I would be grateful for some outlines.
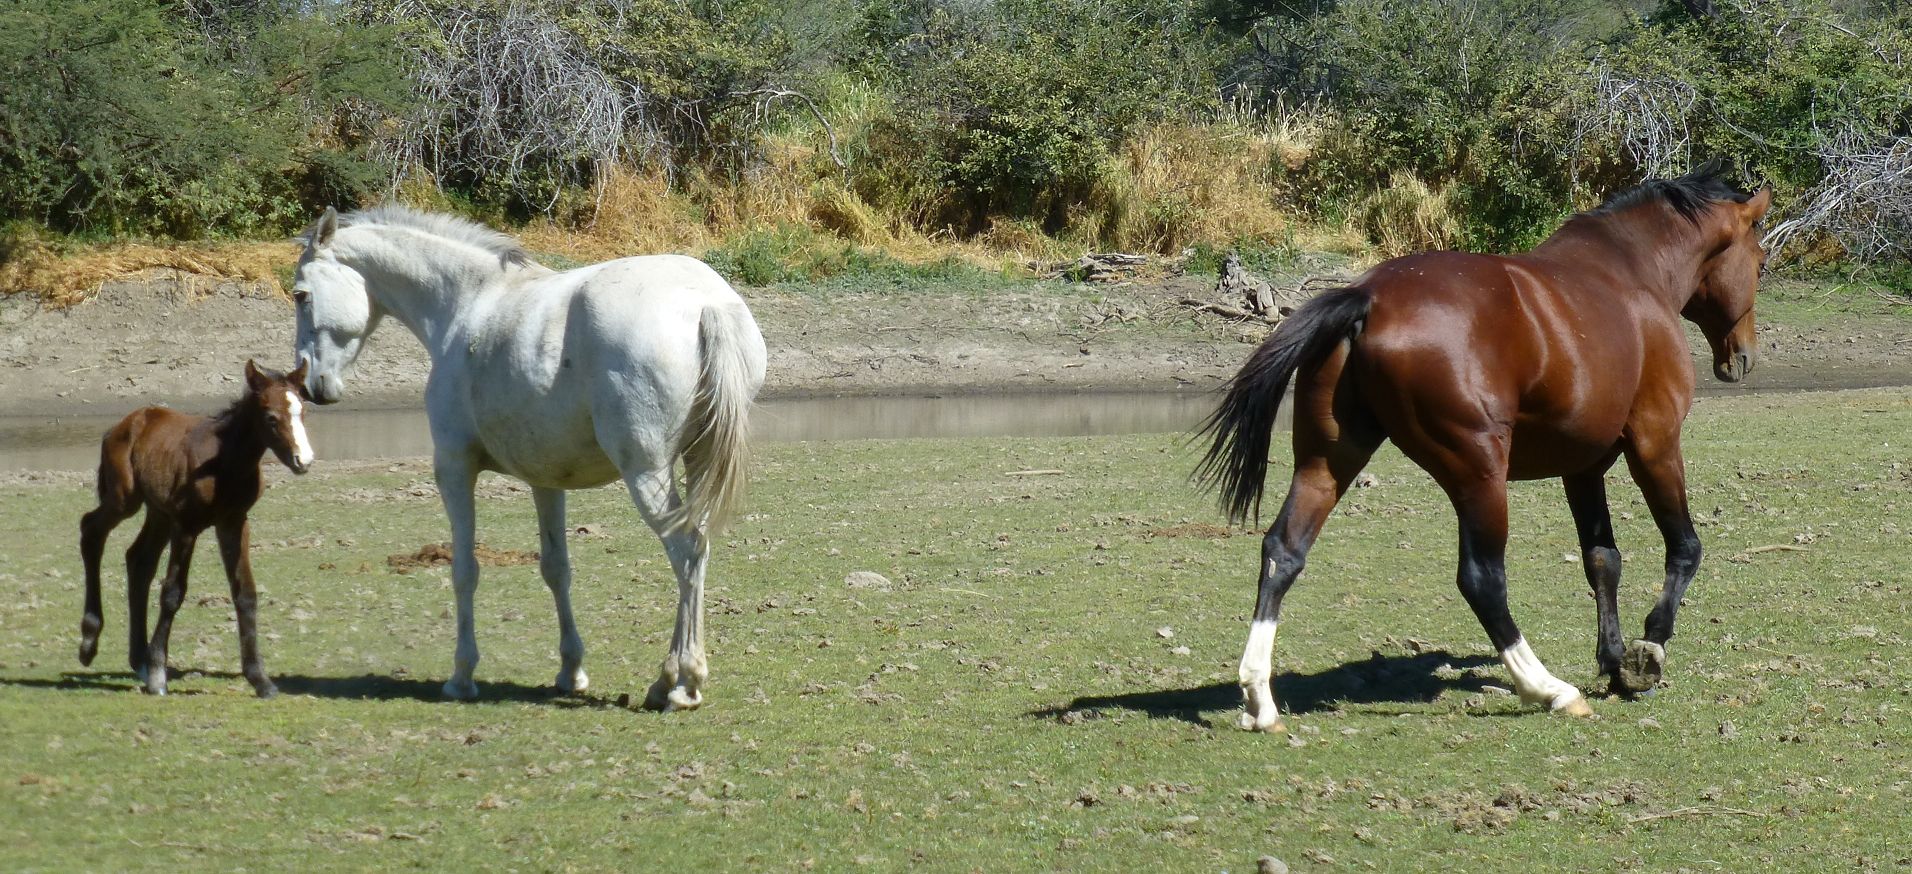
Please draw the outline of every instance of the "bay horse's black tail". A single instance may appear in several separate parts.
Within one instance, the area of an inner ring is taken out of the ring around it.
[[[1274,422],[1291,378],[1300,368],[1317,364],[1341,341],[1356,335],[1370,312],[1371,292],[1362,288],[1341,288],[1324,292],[1297,309],[1259,346],[1225,387],[1226,395],[1214,413],[1205,420],[1197,436],[1212,435],[1212,441],[1196,472],[1197,481],[1218,489],[1221,506],[1231,521],[1240,522],[1259,516]]]

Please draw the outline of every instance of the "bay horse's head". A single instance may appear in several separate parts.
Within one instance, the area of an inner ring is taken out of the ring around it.
[[[297,474],[305,473],[315,458],[303,420],[303,400],[307,397],[304,385],[308,372],[304,362],[288,374],[260,368],[250,359],[246,363],[245,373],[248,389],[248,406],[256,417],[254,424],[268,447],[283,465]]]
[[[336,403],[343,396],[345,380],[378,319],[362,273],[339,261],[332,245],[339,226],[338,213],[329,206],[302,237],[306,246],[296,267],[292,292],[297,315],[295,360],[304,375],[304,388],[308,397],[320,404]]]
[[[1694,217],[1709,253],[1701,266],[1699,284],[1681,314],[1700,328],[1712,348],[1715,377],[1726,382],[1739,382],[1755,365],[1756,343],[1754,300],[1766,256],[1757,226],[1771,205],[1771,189],[1765,186],[1749,197],[1718,180],[1717,171],[1709,166],[1679,181],[1691,180],[1704,174],[1699,184],[1716,186],[1731,193],[1722,198],[1710,198],[1705,209],[1696,211]]]

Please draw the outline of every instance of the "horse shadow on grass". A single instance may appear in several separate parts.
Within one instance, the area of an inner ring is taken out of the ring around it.
[[[410,700],[436,702],[445,701],[441,693],[442,681],[375,674],[333,677],[268,673],[282,695],[301,695],[334,700]],[[609,709],[627,706],[614,699],[591,695],[559,692],[554,686],[532,686],[506,681],[481,682],[481,697],[475,703],[548,703],[556,707]],[[57,677],[14,678],[0,676],[0,685],[28,688],[130,692],[140,689],[141,681],[130,671],[64,671]],[[170,695],[205,694],[206,690],[190,686],[198,680],[244,680],[242,673],[189,669],[168,669],[172,682]]]
[[[1301,715],[1351,704],[1432,702],[1448,692],[1477,693],[1494,684],[1491,678],[1481,676],[1472,669],[1500,664],[1497,658],[1482,656],[1458,656],[1439,649],[1411,655],[1370,657],[1311,674],[1287,672],[1272,679],[1276,700],[1284,715]],[[1040,718],[1057,718],[1072,711],[1137,711],[1151,718],[1176,719],[1206,728],[1214,727],[1204,713],[1240,709],[1242,702],[1240,687],[1234,683],[1215,683],[1192,688],[1160,690],[1108,696],[1081,696],[1065,705],[1036,709],[1027,715]]]

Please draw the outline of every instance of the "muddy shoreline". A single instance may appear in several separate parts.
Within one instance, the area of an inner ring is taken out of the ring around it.
[[[1174,304],[1181,296],[1206,296],[1210,279],[1173,277],[1107,286],[1032,284],[988,292],[742,290],[758,319],[771,351],[765,398],[1099,391],[1208,391],[1230,377],[1266,328],[1194,313]],[[215,408],[237,394],[243,362],[250,356],[271,367],[289,363],[293,326],[289,302],[262,288],[233,282],[210,284],[167,271],[154,272],[108,283],[92,299],[67,309],[51,309],[26,296],[0,297],[0,416],[52,418],[116,413],[154,402],[192,409]],[[1803,390],[1912,385],[1912,320],[1881,316],[1762,325],[1760,366],[1742,387],[1714,384],[1705,361],[1698,361],[1702,389],[1712,394],[1746,390]],[[416,408],[430,366],[424,350],[402,326],[390,323],[368,341],[344,409]]]

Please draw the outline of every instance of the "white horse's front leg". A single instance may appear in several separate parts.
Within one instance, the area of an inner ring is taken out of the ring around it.
[[[667,513],[678,506],[679,500],[668,468],[625,477],[636,507],[661,540],[679,583],[679,602],[672,642],[658,679],[647,692],[645,707],[665,711],[696,708],[702,704],[701,690],[709,673],[702,635],[704,580],[709,548],[701,526],[694,532],[668,528],[663,523]]]
[[[572,576],[571,564],[568,555],[566,512],[566,491],[554,488],[533,488],[540,529],[540,568],[542,576],[553,596],[559,626],[561,667],[555,682],[560,692],[573,693],[584,691],[590,681],[581,667],[585,649],[575,623],[569,592]]]
[[[449,460],[442,456],[435,461],[435,478],[451,528],[453,557],[452,574],[457,613],[456,620],[457,640],[452,678],[443,686],[443,696],[457,700],[474,700],[480,694],[472,675],[481,657],[475,636],[474,599],[479,580],[479,570],[475,554],[475,511],[474,492],[476,472],[467,462]]]

